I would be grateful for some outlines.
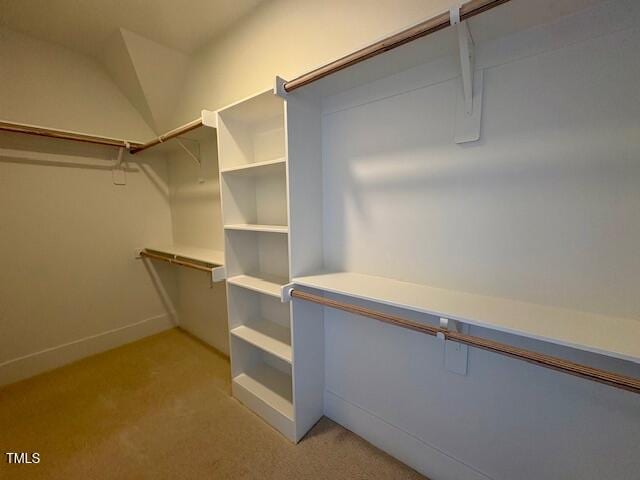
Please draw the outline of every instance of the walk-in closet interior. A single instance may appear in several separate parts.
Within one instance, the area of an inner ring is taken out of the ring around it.
[[[640,3],[632,0],[355,0],[204,0],[137,2],[48,0],[0,0],[0,419],[0,478],[220,478],[340,478],[464,480],[637,480],[640,476],[640,95]]]

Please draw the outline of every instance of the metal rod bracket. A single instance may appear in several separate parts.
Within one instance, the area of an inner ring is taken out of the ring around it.
[[[112,170],[112,177],[114,185],[126,185],[126,171],[123,165],[124,151],[129,151],[130,145],[128,141],[125,141],[125,146],[119,147],[116,162]]]
[[[457,5],[450,8],[450,24],[457,29],[457,34],[461,71],[462,87],[457,96],[455,122],[455,143],[464,143],[479,140],[480,136],[483,85],[483,70],[475,71],[475,51],[473,39],[467,21],[461,21],[460,7]]]
[[[467,375],[468,357],[468,346],[454,341],[448,341],[447,336],[447,332],[454,332],[459,333],[466,333],[467,325],[457,321],[445,318],[440,318],[440,328],[448,331],[446,332],[438,332],[436,335],[438,339],[444,340],[444,366],[447,371],[461,375]]]

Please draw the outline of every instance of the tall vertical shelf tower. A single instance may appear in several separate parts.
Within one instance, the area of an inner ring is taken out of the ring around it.
[[[291,244],[313,233],[306,228],[307,221],[297,216],[290,205],[301,200],[297,191],[290,191],[291,177],[295,172],[288,157],[286,118],[287,102],[269,90],[218,111],[218,141],[222,206],[225,229],[225,257],[227,268],[227,289],[233,395],[292,441],[298,441],[323,414],[323,336],[322,311],[314,306],[286,304],[280,301],[281,289],[293,276],[309,273],[304,264],[315,258],[321,259],[321,251],[309,256],[293,255],[298,251]],[[309,311],[299,323],[292,322],[295,308]],[[310,228],[321,228],[321,222],[314,218]],[[321,246],[321,234],[314,242]]]

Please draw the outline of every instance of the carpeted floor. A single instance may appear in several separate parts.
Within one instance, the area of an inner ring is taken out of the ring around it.
[[[325,417],[296,447],[230,396],[229,364],[226,358],[179,330],[174,329],[0,389],[0,479],[237,479],[418,479],[423,477]],[[41,462],[35,465],[8,465],[4,451],[40,452]]]

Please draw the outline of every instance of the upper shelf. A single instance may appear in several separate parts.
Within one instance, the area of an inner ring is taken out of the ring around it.
[[[170,246],[151,247],[147,247],[146,250],[174,256],[196,261],[220,266],[224,265],[224,252],[216,250],[180,245],[168,245]]]
[[[299,285],[401,308],[460,321],[469,324],[509,333],[640,363],[640,320],[606,316],[541,305],[438,288],[380,277],[355,273],[341,272],[294,278],[293,283]]]

